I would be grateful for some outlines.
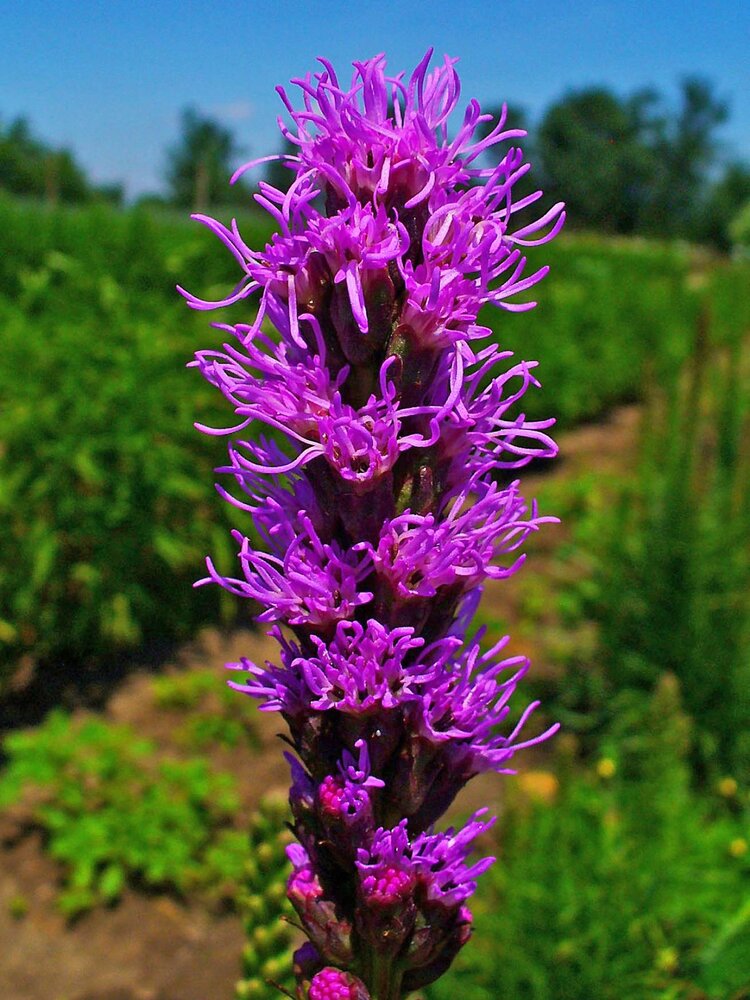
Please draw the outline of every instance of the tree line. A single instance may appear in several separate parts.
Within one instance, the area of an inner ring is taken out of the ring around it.
[[[665,238],[682,238],[728,249],[733,241],[733,225],[750,199],[750,164],[739,159],[728,158],[718,135],[729,114],[728,102],[717,96],[711,83],[701,77],[687,77],[680,82],[677,102],[669,103],[651,87],[620,98],[606,88],[594,87],[571,91],[548,107],[537,126],[530,126],[522,112],[515,111],[516,123],[530,131],[524,145],[535,164],[534,182],[540,185],[551,200],[566,200],[570,220],[575,227],[615,234],[637,234]]]
[[[121,184],[96,185],[92,182],[71,151],[65,148],[55,148],[34,135],[26,117],[18,117],[5,125],[0,119],[0,189],[21,196],[44,199],[51,203],[63,202],[76,203],[104,200],[118,204],[122,202],[124,190]]]
[[[532,123],[522,107],[509,107],[508,122],[530,132],[523,145],[535,168],[519,185],[519,197],[541,186],[548,201],[565,200],[572,227],[604,233],[685,239],[727,250],[750,234],[750,163],[727,155],[719,134],[729,115],[728,104],[705,78],[691,77],[681,80],[676,101],[669,102],[651,87],[621,97],[603,86],[570,90],[548,106],[539,120]],[[166,152],[163,194],[145,196],[143,200],[203,211],[215,207],[252,206],[250,186],[243,180],[230,187],[227,179],[244,151],[230,128],[191,107],[182,111],[178,139]],[[81,202],[104,198],[116,202],[122,201],[122,185],[95,186],[69,150],[53,148],[33,135],[27,121],[20,117],[5,127],[0,120],[0,190],[54,201]],[[279,163],[270,163],[265,178],[276,186],[287,186],[292,175]]]

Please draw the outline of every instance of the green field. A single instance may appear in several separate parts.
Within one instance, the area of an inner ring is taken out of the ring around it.
[[[621,403],[638,403],[644,414],[632,476],[600,476],[597,467],[541,485],[544,509],[564,515],[570,530],[546,577],[531,579],[514,630],[534,632],[540,609],[550,612],[569,644],[541,641],[551,669],[537,684],[547,712],[566,728],[537,769],[510,787],[495,849],[500,859],[477,896],[477,938],[429,999],[444,1000],[460,991],[470,1000],[739,1000],[750,995],[750,293],[750,268],[684,246],[568,235],[536,255],[553,270],[539,290],[539,309],[519,316],[498,312],[486,317],[502,346],[539,365],[543,390],[527,402],[533,417],[556,416],[563,431],[602,419]],[[191,638],[202,625],[234,622],[235,602],[217,588],[191,589],[208,551],[220,565],[232,565],[231,525],[251,530],[243,516],[211,495],[212,469],[223,461],[223,443],[194,431],[193,421],[221,424],[227,418],[213,391],[185,366],[197,348],[221,341],[206,315],[191,313],[173,289],[177,282],[208,298],[236,283],[234,262],[201,227],[165,213],[105,208],[55,209],[1,199],[0,314],[4,360],[0,373],[0,691],[31,658],[41,671],[63,668],[71,676],[156,643]],[[197,715],[190,760],[176,771],[152,770],[147,791],[158,804],[158,780],[185,790],[170,815],[153,808],[156,840],[170,845],[173,864],[161,871],[152,845],[115,839],[118,807],[133,808],[133,776],[152,749],[131,744],[128,733],[101,724],[81,730],[63,714],[7,743],[0,799],[6,806],[34,785],[46,795],[42,824],[66,871],[64,904],[73,913],[116,897],[127,880],[170,885],[178,893],[238,871],[237,839],[221,832],[229,810],[221,777],[199,770],[200,739],[244,740],[242,725],[225,709],[218,722],[190,695],[181,707]],[[96,801],[76,792],[93,756],[106,759],[109,795]],[[264,221],[250,213],[242,222],[247,243],[258,246],[270,235]],[[93,828],[106,847],[87,856],[88,814],[105,808]],[[72,732],[83,757],[59,749]],[[252,939],[264,907],[246,920]]]
[[[218,295],[236,282],[235,263],[200,226],[171,216],[103,208],[55,209],[0,200],[5,252],[0,259],[0,308],[5,360],[1,373],[0,546],[9,554],[0,573],[0,660],[8,664],[26,650],[38,658],[63,657],[70,663],[161,639],[185,637],[199,624],[233,613],[216,588],[192,592],[189,585],[208,550],[225,566],[231,557],[227,530],[233,513],[211,499],[211,469],[222,461],[222,444],[194,432],[193,421],[222,421],[222,407],[198,376],[183,369],[195,349],[220,340],[207,324],[217,316],[191,313],[173,289],[177,281],[205,296]],[[526,359],[539,360],[543,391],[530,393],[526,406],[534,416],[556,415],[562,428],[599,416],[617,403],[644,398],[646,383],[674,370],[690,353],[700,295],[692,286],[716,282],[711,319],[717,339],[730,336],[739,322],[734,302],[747,302],[748,269],[709,268],[690,281],[695,264],[684,248],[569,237],[547,254],[554,270],[543,287],[539,309],[519,317],[496,311],[487,317],[502,344]],[[252,215],[243,221],[247,242],[259,244],[269,235],[263,219]]]

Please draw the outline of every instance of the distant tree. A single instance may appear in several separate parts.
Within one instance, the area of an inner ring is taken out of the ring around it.
[[[0,124],[0,187],[14,194],[42,196],[44,189],[44,178],[43,163],[48,150],[32,136],[28,120],[24,118],[17,118],[4,129]]]
[[[94,196],[97,200],[102,201],[119,206],[123,204],[125,194],[124,185],[119,182],[111,182],[97,185],[94,189]]]
[[[728,103],[715,95],[712,83],[696,76],[682,80],[677,108],[669,109],[653,89],[640,90],[623,100],[605,88],[590,88],[569,93],[549,107],[539,128],[538,145],[546,189],[553,197],[566,200],[573,224],[618,233],[643,232],[664,237],[717,238],[717,228],[726,227],[727,217],[711,225],[707,221],[707,211],[719,210],[718,201],[710,209],[705,200],[720,153],[715,133],[728,116]],[[718,191],[717,198],[731,193]]]
[[[648,198],[655,171],[654,153],[643,137],[646,121],[650,129],[653,125],[648,109],[653,96],[647,92],[641,92],[629,101],[624,101],[605,88],[595,87],[569,93],[549,107],[539,127],[537,142],[545,188],[550,197],[567,203],[570,218],[576,226],[595,228],[600,231],[628,233],[638,229],[644,198]]]
[[[679,105],[675,113],[664,115],[658,135],[653,138],[653,149],[659,165],[651,208],[643,227],[656,234],[670,236],[698,237],[705,214],[705,199],[721,150],[716,137],[716,130],[728,119],[729,107],[725,100],[716,96],[711,82],[699,77],[687,77],[681,81]]]
[[[14,194],[33,197],[42,197],[52,203],[59,201],[78,202],[90,200],[97,190],[88,179],[84,170],[76,161],[71,151],[52,147],[35,137],[27,119],[19,116],[4,129],[0,123],[0,187]]]
[[[242,151],[231,130],[213,119],[201,116],[194,108],[187,108],[182,112],[180,137],[176,145],[169,150],[166,177],[171,202],[176,205],[202,211],[217,203],[223,204],[248,203],[247,187],[240,181],[234,186],[229,185],[229,178],[233,171],[233,163]]]
[[[701,241],[710,243],[723,250],[729,250],[734,243],[730,230],[731,225],[745,205],[750,201],[750,165],[737,161],[727,165],[721,175],[710,188],[702,207],[701,214],[696,226],[696,237]]]
[[[49,151],[44,160],[44,172],[45,196],[49,202],[54,203],[60,200],[68,202],[82,202],[90,199],[93,191],[82,169],[78,166],[69,150],[62,149]]]

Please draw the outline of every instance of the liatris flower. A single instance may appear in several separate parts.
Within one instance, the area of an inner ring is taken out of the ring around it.
[[[310,940],[294,957],[299,995],[304,1000],[396,1000],[440,977],[471,934],[468,901],[491,858],[468,861],[473,842],[491,826],[480,811],[461,829],[438,832],[434,826],[470,778],[489,769],[508,774],[516,751],[546,739],[557,727],[526,737],[520,735],[536,705],[529,705],[511,731],[503,731],[511,697],[529,667],[524,657],[500,658],[506,639],[487,652],[467,632],[485,580],[510,578],[524,561],[518,547],[548,519],[522,498],[519,483],[496,478],[496,470],[513,470],[557,451],[547,432],[554,421],[527,421],[517,406],[534,379],[534,362],[517,362],[486,339],[492,332],[477,319],[487,303],[515,313],[534,307],[524,296],[547,274],[546,266],[527,275],[524,248],[552,239],[565,221],[561,204],[525,225],[514,221],[541,193],[513,201],[514,184],[529,168],[513,141],[524,134],[484,115],[473,100],[452,138],[446,124],[459,99],[459,81],[451,58],[429,73],[429,52],[409,78],[387,75],[383,56],[355,65],[350,87],[340,84],[332,65],[299,80],[300,109],[278,88],[292,124],[279,126],[296,151],[281,158],[291,173],[287,192],[261,182],[256,199],[279,226],[266,248],[251,250],[237,229],[198,215],[234,255],[244,274],[234,291],[217,303],[183,292],[194,309],[239,305],[256,296],[257,314],[234,326],[217,325],[236,341],[198,354],[194,365],[230,402],[237,418],[230,429],[207,432],[232,435],[225,472],[235,485],[220,494],[252,517],[263,551],[237,530],[240,573],[224,577],[209,559],[207,579],[253,601],[280,647],[278,664],[235,663],[235,687],[284,717],[290,730],[294,832],[288,895]],[[495,168],[480,165],[500,142],[507,145]]]

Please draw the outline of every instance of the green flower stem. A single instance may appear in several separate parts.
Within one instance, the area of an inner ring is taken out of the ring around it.
[[[370,979],[370,990],[373,1000],[402,1000],[401,984],[403,973],[399,966],[390,955],[373,955],[371,956],[372,968]]]

